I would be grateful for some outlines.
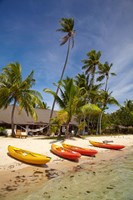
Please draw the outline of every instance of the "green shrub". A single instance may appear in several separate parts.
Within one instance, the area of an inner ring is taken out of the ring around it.
[[[6,128],[4,127],[0,127],[0,136],[5,136],[6,134]]]

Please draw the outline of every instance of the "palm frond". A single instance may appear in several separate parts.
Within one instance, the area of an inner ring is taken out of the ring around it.
[[[60,45],[64,45],[68,40],[69,39],[69,35],[64,36],[62,39],[62,43],[61,41]]]

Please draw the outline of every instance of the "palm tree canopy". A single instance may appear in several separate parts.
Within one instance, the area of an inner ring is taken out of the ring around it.
[[[99,106],[100,104],[99,108],[100,106],[102,110],[103,110],[107,109],[107,105],[115,105],[120,106],[119,102],[112,96],[112,92],[108,92],[108,91],[101,90],[98,99],[99,97]]]
[[[116,74],[112,72],[110,72],[111,69],[113,65],[111,62],[110,66],[108,62],[106,62],[102,65],[103,64],[99,65],[99,71],[97,73],[101,75],[97,78],[97,81],[101,81],[106,77],[107,80],[109,77],[109,75],[116,76]]]
[[[83,65],[82,69],[86,69],[86,74],[90,73],[88,72],[94,73],[95,72],[95,68],[98,64],[99,66],[99,60],[101,56],[101,52],[100,51],[96,52],[95,50],[91,50],[91,51],[87,53],[88,59],[86,60],[82,60],[83,64],[84,62],[84,67]]]
[[[78,96],[80,91],[79,91],[77,86],[75,84],[73,79],[67,77],[67,78],[60,83],[60,96],[58,95],[53,91],[47,88],[43,90],[45,91],[43,92],[49,93],[55,97],[56,101],[60,107],[62,109],[68,112],[71,119],[71,116],[76,112],[76,108],[79,101],[79,97]]]
[[[75,30],[73,29],[74,27],[74,19],[72,18],[62,18],[59,22],[62,27],[62,28],[57,29],[57,31],[60,31],[68,34],[66,35],[62,38],[62,41],[60,45],[64,45],[69,39],[72,39],[72,48],[74,45],[74,38]]]
[[[42,98],[41,94],[37,91],[33,90],[31,90],[31,87],[35,84],[35,80],[33,77],[34,72],[33,71],[24,79],[26,80],[22,80],[22,72],[21,65],[18,63],[10,63],[10,64],[3,68],[3,72],[0,75],[0,97],[1,95],[0,102],[0,108],[4,107],[5,108],[12,103],[15,104],[17,103],[19,106],[21,111],[24,108],[27,113],[28,114],[29,114],[35,119],[37,119],[37,116],[34,110],[34,106],[37,105],[41,105],[42,103]]]
[[[81,61],[84,63],[84,67],[83,65],[82,69],[85,69],[85,74],[88,75],[89,85],[91,91],[92,86],[94,85],[95,77],[96,72],[98,67],[99,67],[100,63],[99,58],[100,60],[101,54],[101,52],[100,51],[96,52],[95,50],[91,50],[88,54],[87,52],[88,59],[84,60]]]
[[[86,88],[84,89],[88,90],[88,76],[87,76],[83,73],[81,74],[77,74],[75,78],[75,82],[77,86],[81,88]]]

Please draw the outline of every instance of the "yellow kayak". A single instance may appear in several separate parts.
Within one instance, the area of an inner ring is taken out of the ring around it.
[[[35,164],[40,165],[45,164],[50,161],[51,158],[47,156],[40,154],[36,153],[26,150],[22,149],[9,145],[8,148],[9,155],[14,158],[23,162],[31,164]]]

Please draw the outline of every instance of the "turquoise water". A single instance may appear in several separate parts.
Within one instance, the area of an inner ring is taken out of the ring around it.
[[[114,160],[104,161],[105,160],[100,161],[97,165],[82,164],[73,172],[69,172],[63,176],[52,179],[45,183],[38,191],[33,192],[29,195],[25,196],[22,194],[12,200],[133,200],[133,151],[131,148],[130,152],[123,155]]]

